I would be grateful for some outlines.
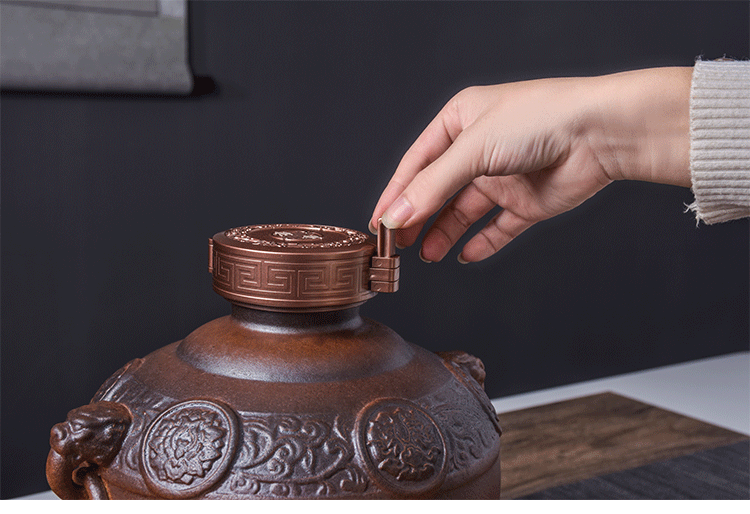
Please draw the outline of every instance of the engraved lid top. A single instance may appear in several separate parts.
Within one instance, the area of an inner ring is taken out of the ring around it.
[[[270,224],[266,225],[256,225],[234,228],[226,231],[222,234],[227,241],[223,241],[220,235],[215,236],[214,241],[218,239],[224,244],[228,244],[240,248],[270,251],[278,255],[284,254],[315,253],[322,257],[325,255],[334,257],[341,253],[360,253],[363,249],[367,251],[373,249],[373,244],[368,236],[361,232],[349,229],[320,225],[298,224]]]
[[[396,291],[398,281],[398,257],[365,234],[355,230],[330,226],[306,224],[268,224],[239,227],[215,234],[209,241],[209,270],[212,274],[214,290],[222,296],[240,305],[269,310],[306,312],[338,309],[361,304],[379,291]],[[370,270],[373,266],[379,268],[374,277]]]

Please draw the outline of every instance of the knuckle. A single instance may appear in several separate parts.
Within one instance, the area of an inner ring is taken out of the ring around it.
[[[494,238],[489,236],[486,230],[485,230],[478,232],[483,238],[486,242],[488,247],[492,250],[493,253],[496,253],[503,246],[499,242],[494,240]]]
[[[456,206],[451,206],[450,213],[460,227],[464,230],[468,229],[472,223],[470,219],[460,208]]]
[[[474,90],[475,86],[471,86],[460,91],[453,96],[449,103],[449,112],[457,116],[463,109],[465,104],[470,101],[470,99],[474,94]]]
[[[502,222],[502,217],[497,215],[492,221],[491,227],[501,236],[511,239],[516,236],[510,228],[505,226]]]
[[[458,94],[459,95],[463,95],[463,97],[469,97],[473,96],[477,93],[476,92],[480,90],[480,86],[473,85],[465,88],[461,90]]]
[[[425,235],[423,243],[423,248],[430,247],[430,254],[433,256],[431,260],[440,260],[455,243],[446,230],[438,225],[432,225]]]
[[[470,86],[461,90],[453,96],[448,105],[449,109],[452,113],[457,114],[461,112],[463,108],[466,103],[471,101],[472,98],[476,96],[476,93],[478,89],[478,86]]]

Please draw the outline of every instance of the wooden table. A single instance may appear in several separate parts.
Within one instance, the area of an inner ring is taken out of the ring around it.
[[[748,436],[612,393],[604,393],[505,413],[498,415],[503,432],[501,439],[502,499],[519,498],[551,488],[679,457],[748,440]]]

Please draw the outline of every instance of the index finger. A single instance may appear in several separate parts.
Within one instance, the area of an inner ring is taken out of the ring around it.
[[[370,221],[371,227],[376,227],[379,219],[385,211],[401,194],[412,181],[418,173],[440,157],[451,145],[463,128],[457,113],[455,96],[438,114],[428,125],[403,156],[393,176],[386,187],[377,203]]]

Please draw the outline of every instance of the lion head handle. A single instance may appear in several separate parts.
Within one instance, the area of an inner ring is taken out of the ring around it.
[[[479,386],[483,388],[486,374],[484,365],[480,359],[462,351],[443,351],[436,354],[446,361],[454,364],[460,368],[477,382]]]
[[[129,409],[121,403],[102,401],[89,404],[70,411],[65,422],[59,423],[51,429],[50,442],[51,450],[48,456],[46,470],[47,478],[52,490],[62,499],[108,499],[107,491],[98,473],[98,468],[106,468],[118,453],[128,431],[132,418]]]

